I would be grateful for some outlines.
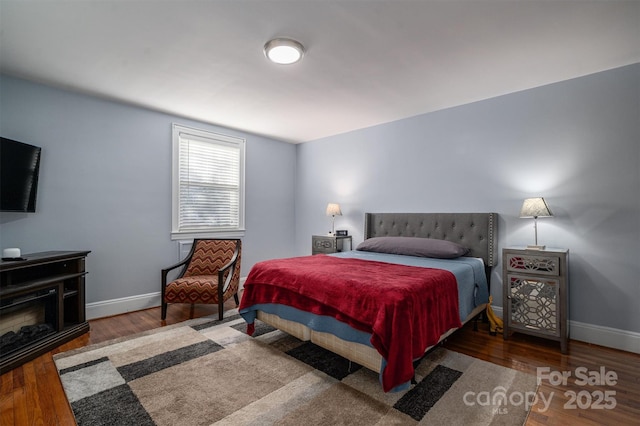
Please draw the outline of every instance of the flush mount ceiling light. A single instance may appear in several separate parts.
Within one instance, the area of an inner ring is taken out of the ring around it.
[[[271,61],[278,64],[292,64],[301,60],[304,53],[304,48],[302,44],[294,40],[285,38],[277,38],[267,42],[264,46],[264,55]]]

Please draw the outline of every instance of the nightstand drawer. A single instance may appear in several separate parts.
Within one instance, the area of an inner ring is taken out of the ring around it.
[[[331,237],[313,236],[312,243],[312,249],[314,254],[319,253],[335,253],[337,250],[337,240],[335,237]]]
[[[506,269],[510,272],[514,272],[534,274],[554,276],[560,276],[560,271],[559,267],[560,261],[559,256],[549,255],[539,255],[516,253],[508,253],[506,256]]]
[[[346,250],[345,241],[349,243],[349,250],[351,250],[352,238],[351,236],[335,236],[312,235],[312,254],[329,254],[334,253],[341,252]]]

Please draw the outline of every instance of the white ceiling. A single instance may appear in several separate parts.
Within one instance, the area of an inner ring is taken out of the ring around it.
[[[0,0],[0,72],[11,75],[295,143],[313,140],[357,129],[640,62],[640,1],[534,0],[475,1],[361,0],[214,0],[101,0],[48,0],[42,1]],[[261,50],[267,40],[279,36],[291,37],[303,43],[308,51],[301,63],[285,66],[268,63]]]

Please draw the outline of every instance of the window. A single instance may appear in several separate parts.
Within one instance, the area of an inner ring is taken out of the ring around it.
[[[173,129],[172,215],[172,239],[183,239],[217,237],[238,237],[244,235],[244,178],[245,140],[238,138],[190,128],[174,124]]]

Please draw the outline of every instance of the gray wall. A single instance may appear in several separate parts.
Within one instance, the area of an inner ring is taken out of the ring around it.
[[[311,234],[328,232],[332,222],[323,213],[328,202],[340,202],[344,216],[336,218],[336,227],[349,229],[356,244],[362,240],[364,211],[494,211],[500,213],[500,247],[533,243],[532,220],[517,218],[523,198],[543,195],[556,216],[539,220],[539,243],[571,249],[571,320],[640,333],[640,146],[640,64],[635,65],[294,146],[265,138],[6,77],[0,77],[0,130],[3,136],[44,147],[37,214],[0,213],[0,247],[19,246],[26,252],[62,249],[92,249],[89,259],[88,303],[159,292],[159,269],[177,260],[177,243],[170,240],[170,214],[171,122],[175,122],[247,138],[247,231],[244,241],[243,276],[258,260],[310,253]],[[500,264],[491,278],[495,304],[501,306]]]
[[[42,147],[41,172],[36,213],[0,213],[0,247],[21,247],[23,253],[56,250],[92,250],[88,258],[87,303],[98,302],[158,292],[160,288],[160,269],[178,261],[177,242],[170,240],[171,220],[171,126],[173,122],[246,138],[246,234],[243,240],[243,277],[255,262],[273,257],[294,255],[294,236],[291,231],[294,220],[294,200],[295,146],[290,144],[118,103],[56,89],[5,76],[0,76],[0,131],[3,136]]]
[[[533,220],[517,218],[523,199],[534,196],[545,196],[555,217],[539,219],[539,244],[570,249],[570,320],[640,333],[640,161],[640,64],[613,70],[471,104],[419,116],[299,145],[297,154],[296,210],[296,247],[300,253],[310,253],[310,234],[328,232],[332,223],[323,213],[328,202],[340,202],[344,216],[336,218],[336,228],[346,228],[354,237],[354,245],[362,241],[363,212],[456,212],[479,211],[500,213],[499,247],[534,244]],[[502,306],[500,264],[491,278],[495,305]]]

